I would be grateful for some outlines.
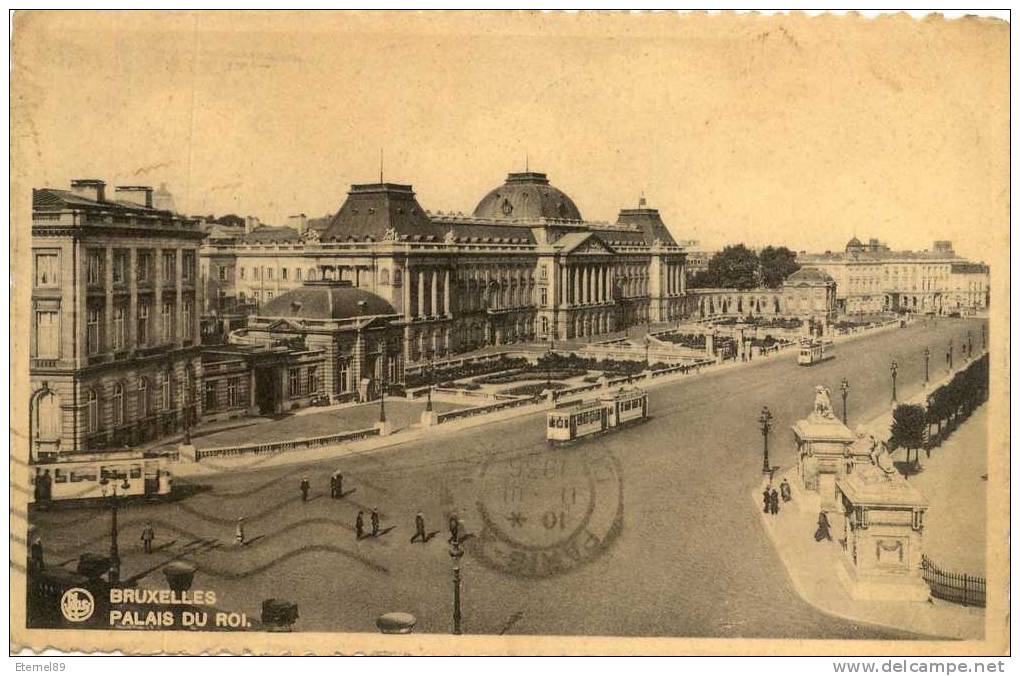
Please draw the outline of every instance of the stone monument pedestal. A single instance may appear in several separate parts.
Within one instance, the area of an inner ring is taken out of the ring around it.
[[[892,468],[890,461],[884,465],[867,464],[856,468],[853,474],[840,479],[837,484],[844,521],[842,566],[838,570],[838,575],[853,598],[866,600],[926,602],[930,595],[930,589],[923,579],[921,569],[923,520],[927,504],[922,495]]]
[[[420,416],[420,423],[422,427],[430,427],[436,425],[438,422],[438,413],[434,410],[423,410]]]
[[[374,428],[379,430],[379,436],[387,436],[392,433],[391,425],[387,422],[376,422]]]

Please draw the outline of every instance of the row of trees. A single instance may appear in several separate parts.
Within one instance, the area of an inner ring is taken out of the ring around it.
[[[692,276],[689,286],[695,288],[725,288],[748,289],[764,287],[769,288],[778,288],[788,276],[800,269],[800,265],[796,261],[796,253],[785,247],[767,246],[758,253],[742,244],[738,244],[725,247],[721,252],[715,254],[709,261],[707,270],[701,271]]]
[[[914,464],[918,464],[918,449],[933,445],[931,441],[943,438],[943,427],[948,432],[969,416],[977,407],[987,400],[989,377],[989,361],[987,353],[959,372],[946,384],[936,390],[928,397],[927,406],[912,404],[898,405],[894,411],[890,442],[892,450],[903,447],[906,452],[906,461],[910,463],[910,451],[914,450]],[[932,437],[930,433],[932,425],[937,426],[936,436]]]

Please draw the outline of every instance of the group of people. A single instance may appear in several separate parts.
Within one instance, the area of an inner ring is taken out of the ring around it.
[[[763,512],[774,515],[779,513],[779,502],[781,496],[783,502],[790,502],[792,498],[791,488],[787,480],[784,478],[781,483],[778,492],[775,487],[770,484],[763,491]]]

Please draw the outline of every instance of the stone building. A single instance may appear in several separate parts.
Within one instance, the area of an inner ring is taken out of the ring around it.
[[[789,317],[826,323],[833,321],[836,315],[837,286],[832,277],[820,270],[807,267],[803,267],[788,277],[783,283],[782,289],[784,314]]]
[[[195,394],[201,375],[199,327],[201,311],[201,289],[198,283],[199,246],[204,235],[194,220],[154,208],[152,189],[146,186],[119,186],[109,196],[103,180],[74,180],[70,190],[47,188],[33,190],[32,253],[33,258],[30,348],[30,432],[32,459],[49,459],[86,450],[141,444],[178,431],[198,418],[202,407]]]
[[[418,202],[411,186],[388,183],[352,185],[345,202],[323,230],[309,224],[301,235],[292,227],[208,245],[202,253],[211,265],[233,258],[233,290],[239,302],[270,303],[281,294],[312,280],[345,281],[385,299],[399,315],[403,332],[403,352],[408,360],[469,350],[485,345],[599,335],[649,320],[655,322],[681,319],[686,291],[685,253],[672,237],[657,211],[641,200],[637,208],[621,210],[615,224],[585,221],[574,201],[539,172],[510,173],[505,182],[484,196],[470,216],[427,212]],[[209,293],[216,293],[219,279],[210,272]]]
[[[332,402],[375,399],[382,387],[403,382],[403,326],[398,312],[382,297],[352,285],[350,281],[323,280],[306,282],[299,288],[286,292],[261,306],[257,314],[248,315],[246,328],[232,332],[230,339],[231,345],[289,347],[290,352],[279,351],[271,363],[264,364],[251,360],[251,408],[256,412],[279,411],[308,402],[290,401],[296,397],[312,398],[316,394],[326,395]]]
[[[950,312],[974,313],[988,308],[990,292],[989,279],[989,268],[986,264],[978,263],[961,262],[951,264],[949,287],[944,304],[945,309]]]
[[[837,311],[841,314],[865,314],[895,311],[923,314],[944,314],[954,309],[958,311],[972,307],[986,300],[980,293],[972,295],[956,293],[953,266],[968,263],[954,252],[951,242],[942,240],[934,242],[932,249],[923,251],[895,251],[873,238],[866,245],[855,237],[847,243],[843,252],[826,252],[822,254],[800,254],[797,260],[801,265],[822,270],[835,280],[837,287]],[[950,295],[960,300],[960,307],[949,301]]]

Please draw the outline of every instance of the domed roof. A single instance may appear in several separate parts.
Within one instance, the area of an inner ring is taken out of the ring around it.
[[[474,217],[494,219],[531,220],[544,218],[573,220],[578,221],[582,220],[581,214],[572,199],[563,192],[550,184],[545,173],[529,172],[510,173],[505,183],[491,191],[479,202],[473,213]]]
[[[846,244],[845,250],[859,249],[864,247],[863,243],[855,236]]]
[[[258,314],[267,317],[279,317],[309,319],[347,319],[365,316],[394,315],[398,314],[389,302],[377,295],[361,289],[350,286],[349,282],[325,281],[311,281],[296,289],[286,292],[264,304]]]
[[[786,284],[794,284],[798,283],[807,284],[823,284],[834,283],[833,278],[826,273],[818,269],[809,267],[807,268],[802,268],[789,276],[786,280]]]

